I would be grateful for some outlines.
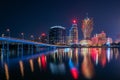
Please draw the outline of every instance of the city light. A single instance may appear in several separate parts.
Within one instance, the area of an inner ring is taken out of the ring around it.
[[[22,31],[21,36],[22,34],[22,39],[24,39],[24,33]]]
[[[5,30],[8,32],[8,36],[10,39],[10,29]]]
[[[3,37],[6,35],[4,34],[0,35]]]
[[[9,29],[5,30],[8,32],[11,30]]]
[[[73,20],[73,22],[75,25],[77,21],[75,20]]]
[[[0,0],[0,11],[0,80],[120,80],[120,0]]]
[[[46,34],[44,33],[42,33],[41,36],[46,36]]]

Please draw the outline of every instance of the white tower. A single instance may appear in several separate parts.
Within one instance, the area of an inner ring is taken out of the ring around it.
[[[73,23],[69,33],[70,41],[71,44],[77,44],[78,42],[78,28],[76,22],[76,20],[73,20]]]

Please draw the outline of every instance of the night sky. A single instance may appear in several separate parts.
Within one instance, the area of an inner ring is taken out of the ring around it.
[[[8,27],[11,31],[11,36],[14,37],[21,37],[19,33],[24,32],[26,38],[30,37],[31,34],[35,35],[35,37],[38,37],[42,32],[48,33],[50,27],[58,25],[65,27],[66,27],[67,31],[71,28],[72,22],[73,19],[77,19],[79,31],[79,39],[82,39],[83,36],[81,30],[81,24],[82,20],[86,17],[86,13],[88,13],[88,16],[94,20],[94,29],[92,33],[92,35],[96,33],[100,33],[102,30],[105,31],[108,37],[113,37],[111,38],[116,39],[116,37],[119,33],[120,35],[120,1],[114,0],[0,0],[0,37],[2,33],[5,33],[7,36],[6,30]]]

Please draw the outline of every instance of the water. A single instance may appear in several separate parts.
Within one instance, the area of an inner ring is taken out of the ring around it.
[[[58,48],[60,49],[55,49],[52,51],[48,51],[33,55],[29,55],[21,58],[14,58],[10,59],[7,61],[2,61],[1,59],[0,68],[0,80],[120,80],[120,60],[119,49],[117,48],[80,48],[82,49],[74,48]]]

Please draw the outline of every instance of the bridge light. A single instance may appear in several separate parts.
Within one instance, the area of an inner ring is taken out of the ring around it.
[[[23,31],[21,34],[22,35],[24,35]]]
[[[9,29],[5,30],[8,32],[11,30]]]
[[[2,37],[6,36],[4,35],[6,34],[2,34]]]
[[[10,39],[10,29],[9,28],[5,30],[8,32],[8,36]]]

